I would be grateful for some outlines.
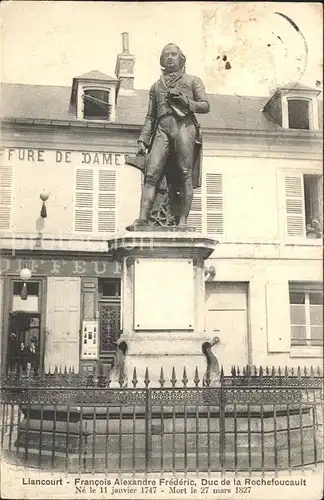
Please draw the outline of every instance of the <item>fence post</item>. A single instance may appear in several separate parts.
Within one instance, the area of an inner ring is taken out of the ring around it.
[[[145,404],[146,408],[145,415],[145,471],[148,472],[150,471],[151,461],[151,445],[152,437],[151,439],[152,404],[152,390],[149,386],[149,381],[150,383],[149,377],[148,370],[146,367],[145,378],[145,391],[146,399]]]
[[[220,385],[219,389],[220,393],[219,406],[219,453],[220,463],[222,471],[223,475],[225,471],[225,406],[226,402],[225,400],[224,385],[225,379],[224,381],[224,376],[223,367],[221,367],[220,378]]]

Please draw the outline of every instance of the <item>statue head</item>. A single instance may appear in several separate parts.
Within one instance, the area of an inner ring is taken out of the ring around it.
[[[160,65],[165,71],[170,72],[181,70],[184,68],[186,62],[186,58],[179,47],[172,43],[168,43],[163,49],[161,53],[160,60]]]

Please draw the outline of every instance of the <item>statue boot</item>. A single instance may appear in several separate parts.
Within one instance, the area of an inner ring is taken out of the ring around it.
[[[147,228],[149,225],[149,221],[144,219],[136,219],[133,223],[127,226],[126,225],[126,230],[129,231],[138,231],[138,230]]]

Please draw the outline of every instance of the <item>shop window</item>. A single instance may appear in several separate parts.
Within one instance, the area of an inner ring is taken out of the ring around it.
[[[99,280],[99,293],[101,298],[110,298],[114,299],[116,298],[120,298],[120,288],[121,284],[119,279],[108,279],[106,280]]]
[[[13,282],[13,294],[12,311],[18,311],[35,312],[39,310],[39,282],[26,282],[27,288],[27,296],[26,300],[21,300],[21,294],[23,286],[23,282],[19,281]]]
[[[83,98],[84,104],[84,119],[93,120],[109,120],[110,116],[111,109],[111,105],[109,103],[109,91],[105,90],[95,89],[84,90]]]
[[[301,285],[295,285],[291,284],[289,290],[290,309],[291,331],[291,346],[305,346],[307,347],[323,345],[323,294],[321,286],[311,288]]]
[[[288,120],[290,129],[301,129],[310,130],[310,101],[303,99],[288,99]]]

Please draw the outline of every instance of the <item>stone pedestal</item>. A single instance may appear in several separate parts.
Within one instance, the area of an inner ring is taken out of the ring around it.
[[[184,366],[191,386],[197,368],[201,380],[206,370],[206,360],[202,352],[202,343],[210,340],[204,332],[205,293],[204,286],[204,262],[215,249],[217,241],[198,233],[169,228],[165,231],[161,230],[126,233],[122,236],[109,239],[109,249],[113,250],[116,259],[122,263],[122,334],[119,342],[125,342],[127,346],[126,365],[128,380],[132,379],[135,367],[141,387],[147,367],[151,386],[160,386],[159,380],[162,366],[166,382],[164,386],[169,386],[174,366],[178,382],[182,379]]]

